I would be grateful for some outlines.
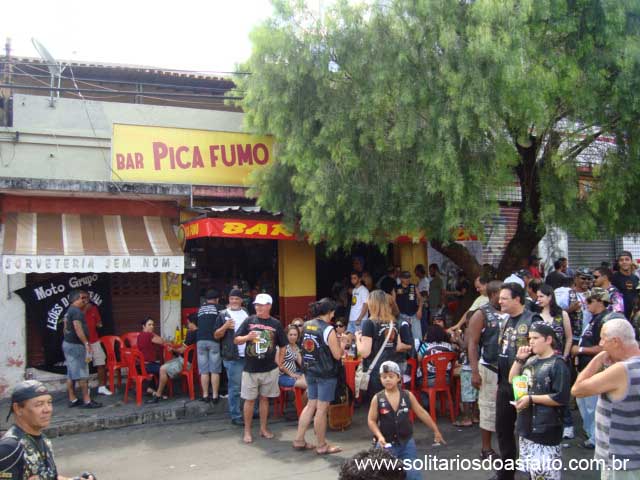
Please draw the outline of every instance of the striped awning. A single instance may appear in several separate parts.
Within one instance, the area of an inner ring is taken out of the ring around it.
[[[2,257],[2,269],[3,273],[106,272],[163,272],[184,273],[184,257],[171,224],[167,218],[150,216],[90,215],[38,213],[6,213],[5,218]]]

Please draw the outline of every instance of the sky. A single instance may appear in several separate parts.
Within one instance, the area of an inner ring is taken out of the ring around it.
[[[107,2],[92,2],[72,0],[45,1],[24,0],[3,2],[0,38],[3,47],[0,55],[4,56],[5,38],[11,38],[12,56],[39,57],[31,42],[33,36],[58,60],[87,61],[161,67],[168,69],[201,71],[222,73],[234,71],[235,65],[247,59],[251,51],[249,35],[252,28],[270,16],[273,10],[269,0],[183,0],[172,2],[141,0],[111,0]]]

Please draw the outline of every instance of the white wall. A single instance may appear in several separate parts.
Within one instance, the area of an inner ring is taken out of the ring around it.
[[[26,319],[24,302],[13,291],[22,288],[26,285],[26,274],[14,274],[10,275],[0,274],[0,398],[4,398],[10,395],[11,390],[16,383],[24,379],[26,364]],[[0,235],[0,250],[2,247],[3,236]]]
[[[49,105],[49,97],[14,94],[13,127],[0,127],[0,176],[13,177],[99,181],[111,181],[111,169],[110,148],[113,123],[237,132],[242,132],[242,114],[234,112],[109,102],[87,101],[76,99],[58,99],[52,109]]]

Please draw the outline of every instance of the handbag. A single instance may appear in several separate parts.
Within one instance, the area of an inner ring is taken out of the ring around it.
[[[393,328],[393,324],[391,321],[389,330],[387,334],[384,342],[365,373],[362,361],[358,366],[355,373],[355,391],[354,393],[356,398],[359,398],[361,389],[367,391],[369,383],[371,372],[373,368],[376,364],[384,350],[388,342],[392,332]]]
[[[328,410],[328,425],[331,430],[343,430],[349,427],[352,422],[352,416],[351,407],[349,399],[349,391],[345,383],[344,388],[344,395],[337,395],[338,399],[329,405]]]

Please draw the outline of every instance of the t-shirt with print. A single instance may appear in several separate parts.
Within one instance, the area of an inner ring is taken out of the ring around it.
[[[359,317],[365,304],[368,299],[369,293],[368,289],[363,285],[358,286],[360,287],[354,288],[352,294],[351,307],[349,317],[350,322],[356,321]],[[366,320],[368,317],[368,313],[363,316],[362,320]]]
[[[71,305],[65,314],[64,329],[63,333],[65,342],[75,344],[82,344],[82,342],[76,333],[73,323],[75,320],[80,322],[85,336],[88,340],[89,335],[84,313],[80,308]]]
[[[362,336],[372,338],[372,347],[370,355],[363,360],[363,368],[368,369],[382,347],[389,331],[390,323],[378,323],[368,319],[362,323]],[[399,335],[395,322],[393,328],[383,352],[376,363],[372,372],[377,372],[380,365],[385,361],[397,361],[397,354],[396,349]]]
[[[210,303],[207,303],[199,308],[197,315],[198,328],[197,333],[197,341],[216,341],[214,338],[215,326],[219,310],[219,305]]]
[[[629,275],[625,275],[621,272],[615,272],[611,279],[611,283],[619,290],[623,297],[624,303],[624,313],[628,320],[630,318],[632,313],[635,300],[638,295],[636,288],[638,287],[639,280],[637,276],[633,274]]]
[[[426,356],[432,355],[440,353],[452,353],[454,350],[452,344],[448,342],[425,342],[421,344],[418,354],[422,359]],[[435,376],[435,366],[430,363],[427,364],[428,374],[431,376]],[[451,362],[447,366],[447,370],[451,370]]]
[[[252,315],[245,320],[237,331],[235,336],[245,336],[254,331],[259,333],[258,339],[246,343],[245,356],[246,361],[244,371],[251,373],[269,372],[278,367],[275,361],[276,351],[276,347],[285,347],[288,342],[282,326],[279,321],[271,317],[266,319],[262,319]]]
[[[217,319],[214,327],[214,331],[219,329],[229,318],[233,319],[234,323],[234,334],[236,334],[243,322],[248,318],[248,314],[245,310],[241,308],[237,310],[232,310],[228,308],[221,312]],[[238,355],[240,358],[245,356],[246,343],[241,345],[237,345]]]

